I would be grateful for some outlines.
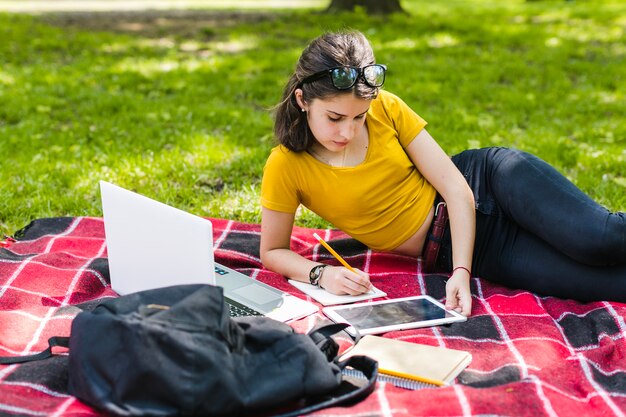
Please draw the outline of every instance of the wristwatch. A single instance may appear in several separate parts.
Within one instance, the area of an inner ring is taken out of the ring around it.
[[[323,269],[329,265],[324,264],[320,264],[315,266],[310,270],[309,275],[310,284],[319,287],[319,282],[323,272]]]

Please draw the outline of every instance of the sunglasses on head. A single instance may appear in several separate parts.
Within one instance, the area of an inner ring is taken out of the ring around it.
[[[360,68],[347,66],[332,68],[318,72],[302,80],[301,84],[308,83],[318,80],[326,76],[330,77],[332,84],[336,89],[342,90],[352,88],[361,77],[365,84],[371,87],[381,87],[385,80],[386,66],[381,64],[372,64]]]

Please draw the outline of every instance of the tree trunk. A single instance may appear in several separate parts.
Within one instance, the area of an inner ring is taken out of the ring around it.
[[[343,11],[353,11],[357,7],[361,7],[369,14],[387,14],[400,12],[401,13],[405,13],[400,3],[400,0],[333,0],[325,12],[333,13]]]

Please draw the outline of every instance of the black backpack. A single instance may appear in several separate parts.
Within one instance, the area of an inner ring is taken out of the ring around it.
[[[181,285],[140,292],[104,301],[91,311],[83,311],[73,319],[70,338],[52,337],[47,350],[35,355],[0,358],[0,364],[25,362],[49,357],[53,346],[69,346],[69,393],[95,408],[121,416],[169,416],[180,415],[227,416],[278,412],[283,416],[296,416],[332,406],[348,405],[364,399],[373,391],[378,372],[376,360],[363,356],[353,357],[343,362],[337,361],[338,345],[330,336],[344,329],[347,325],[331,324],[313,330],[308,334],[297,333],[289,325],[264,317],[231,318],[223,299],[222,288],[208,285]],[[365,379],[349,380],[341,373],[346,366],[364,373]]]

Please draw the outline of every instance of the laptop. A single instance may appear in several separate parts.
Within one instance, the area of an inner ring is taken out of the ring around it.
[[[214,262],[212,225],[210,221],[101,180],[100,185],[111,285],[112,289],[120,295],[162,287],[183,284],[207,284],[223,286],[225,299],[231,310],[231,315],[262,315],[284,322],[301,318],[319,311],[316,305],[289,294],[232,269]]]

